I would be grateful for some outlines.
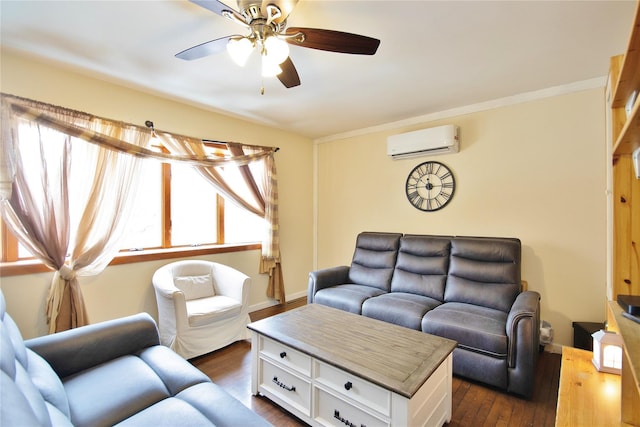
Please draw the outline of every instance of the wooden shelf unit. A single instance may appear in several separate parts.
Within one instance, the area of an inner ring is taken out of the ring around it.
[[[619,71],[612,69],[613,76],[619,76],[612,83],[613,94],[611,104],[612,109],[617,110],[621,116],[618,120],[622,121],[622,128],[616,130],[614,125],[614,157],[626,154],[631,154],[636,148],[640,147],[640,93],[634,107],[629,115],[625,119],[626,113],[624,110],[628,99],[634,91],[640,91],[640,20],[639,16],[640,2],[636,7],[636,14],[628,45],[627,51],[622,58],[622,63]]]
[[[638,1],[627,49],[624,54],[611,59],[609,83],[612,153],[613,214],[612,227],[613,252],[612,257],[612,282],[609,294],[614,301],[609,301],[607,305],[607,328],[622,335],[624,343],[619,422],[623,425],[640,426],[640,344],[640,325],[622,316],[622,309],[615,301],[620,294],[640,295],[640,180],[635,178],[631,154],[640,146],[640,1]],[[637,96],[634,104],[629,112],[624,109],[635,91]]]
[[[635,178],[631,155],[634,150],[640,146],[640,2],[637,2],[634,21],[626,54],[611,58],[608,91],[610,95],[611,140],[613,144],[612,151],[612,171],[613,197],[612,240],[613,240],[611,297],[614,301],[619,294],[640,295],[640,180]],[[635,90],[639,92],[631,112],[627,115],[625,108],[629,98]]]

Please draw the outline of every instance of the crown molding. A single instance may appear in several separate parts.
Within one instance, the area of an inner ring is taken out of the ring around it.
[[[572,83],[519,94],[488,101],[428,114],[370,127],[355,130],[343,133],[331,135],[313,140],[314,144],[319,144],[375,133],[393,130],[414,125],[493,109],[500,108],[546,98],[564,95],[582,91],[606,87],[607,76],[604,76]]]

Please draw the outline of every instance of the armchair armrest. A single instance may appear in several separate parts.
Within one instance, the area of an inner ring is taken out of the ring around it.
[[[214,274],[214,280],[217,293],[234,299],[243,304],[243,306],[247,306],[248,302],[249,288],[251,281],[250,277],[243,273],[231,267],[221,264],[216,266]]]
[[[540,309],[540,293],[533,291],[525,291],[518,295],[508,315],[506,325],[506,332],[508,339],[508,365],[510,369],[509,390],[527,396],[531,393],[539,349]]]
[[[348,283],[349,272],[350,268],[349,266],[340,266],[314,271],[309,274],[308,295],[308,303],[313,303],[315,295],[315,293],[322,289],[336,285]]]
[[[146,348],[159,344],[159,337],[155,322],[149,314],[145,313],[138,314],[102,322],[36,338],[25,341],[26,346],[44,358],[51,366],[59,377],[63,378],[121,356],[135,353]]]

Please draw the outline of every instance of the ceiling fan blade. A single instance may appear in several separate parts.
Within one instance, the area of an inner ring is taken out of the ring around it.
[[[286,88],[291,88],[300,85],[300,81],[299,76],[295,67],[293,63],[289,57],[280,65],[282,72],[276,76]]]
[[[293,10],[299,0],[263,0],[262,3],[261,9],[263,13],[266,13],[268,5],[276,5],[280,9],[281,15],[278,17],[273,19],[273,22],[280,24],[285,21]]]
[[[190,0],[191,2],[211,11],[215,13],[228,18],[227,14],[233,15],[238,22],[243,23],[246,21],[243,15],[234,9],[223,3],[217,0]]]
[[[233,35],[205,42],[187,49],[176,54],[175,57],[185,60],[193,60],[220,53],[226,50],[227,44],[231,38],[240,38],[243,36]]]
[[[380,40],[361,35],[331,30],[310,28],[291,27],[286,30],[285,34],[290,35],[294,35],[301,32],[304,36],[303,41],[296,37],[290,37],[285,39],[288,43],[304,47],[321,50],[341,53],[371,55],[375,54],[380,43]]]

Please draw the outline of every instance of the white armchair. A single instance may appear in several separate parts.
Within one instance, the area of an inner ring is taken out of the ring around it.
[[[250,322],[248,311],[248,296],[251,279],[246,275],[228,266],[214,262],[197,260],[187,260],[170,263],[158,269],[154,274],[152,279],[158,307],[160,340],[162,344],[169,347],[187,359],[211,352],[239,340],[250,338],[246,325]]]

